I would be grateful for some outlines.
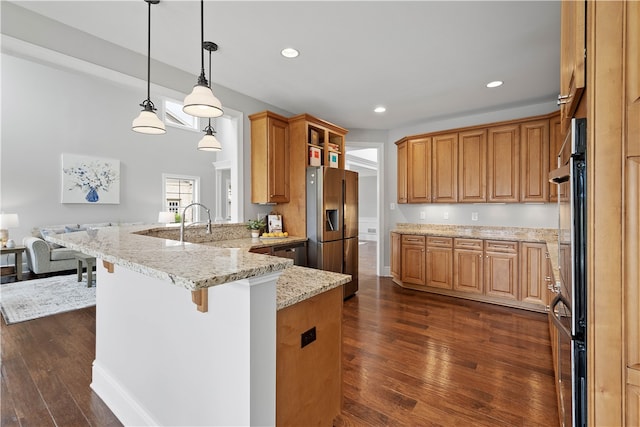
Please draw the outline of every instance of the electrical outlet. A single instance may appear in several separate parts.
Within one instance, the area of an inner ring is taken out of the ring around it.
[[[473,221],[478,221],[478,212],[472,212],[471,219]]]
[[[316,328],[314,325],[314,327],[305,332],[301,334],[301,348],[303,348],[316,340]]]
[[[396,203],[392,203],[394,202],[390,203],[390,210],[395,210],[396,208]]]
[[[443,219],[448,220],[449,218],[449,212],[444,212],[443,215]]]
[[[420,218],[421,220],[425,220],[426,218],[426,213],[425,211],[421,211],[420,214]]]

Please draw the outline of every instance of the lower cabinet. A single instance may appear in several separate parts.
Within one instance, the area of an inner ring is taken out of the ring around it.
[[[425,236],[407,235],[402,235],[402,247],[401,264],[402,268],[401,277],[401,281],[408,284],[424,286],[426,277],[425,272]]]
[[[300,426],[304,425],[325,426],[333,425],[334,418],[340,414],[342,402],[342,329],[341,325],[343,301],[343,291],[341,286],[277,311],[276,385],[276,426]]]
[[[485,273],[484,278],[485,295],[489,296],[513,300],[518,300],[518,243],[514,242],[485,240],[484,244],[485,262],[484,269]]]
[[[426,270],[426,286],[446,289],[453,289],[453,239],[446,237],[427,237]]]
[[[483,240],[475,239],[454,238],[454,290],[468,293],[479,294],[483,294]]]
[[[548,287],[552,280],[552,271],[545,242],[526,242],[419,235],[394,232],[391,235],[391,271],[394,282],[405,287],[498,304],[538,311],[547,311],[549,302]]]

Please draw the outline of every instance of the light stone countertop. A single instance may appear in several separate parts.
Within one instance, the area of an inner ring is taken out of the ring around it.
[[[158,226],[143,225],[94,228],[81,231],[47,236],[47,240],[157,279],[165,280],[189,290],[195,290],[277,271],[283,271],[277,282],[277,310],[284,308],[349,282],[351,276],[303,267],[293,266],[293,260],[248,252],[253,248],[304,242],[306,238],[292,237],[280,239],[253,239],[249,237],[198,243],[181,242],[147,234],[148,230]]]

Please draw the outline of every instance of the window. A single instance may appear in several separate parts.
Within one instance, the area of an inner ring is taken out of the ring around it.
[[[170,174],[163,174],[163,211],[173,212],[181,215],[185,207],[192,203],[199,201],[199,177]],[[185,222],[193,222],[199,220],[199,209],[189,209],[186,213]]]
[[[168,98],[163,98],[164,112],[164,123],[176,127],[197,131],[200,131],[198,118],[184,113],[182,109],[184,103]]]

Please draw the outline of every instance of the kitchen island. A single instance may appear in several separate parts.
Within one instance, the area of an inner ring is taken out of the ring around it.
[[[249,253],[251,239],[242,239],[248,246],[237,243],[232,247],[215,231],[226,231],[225,227],[215,230],[210,242],[200,238],[200,230],[189,229],[197,243],[182,242],[157,236],[150,226],[96,228],[73,233],[50,236],[48,240],[98,258],[96,301],[96,357],[94,362],[92,387],[124,425],[274,425],[276,421],[276,384],[277,312],[323,295],[347,282],[350,276],[292,266],[293,260]],[[333,339],[339,347],[341,337],[339,331]],[[341,310],[342,299],[334,299],[334,304]],[[339,354],[335,365],[340,367]]]

